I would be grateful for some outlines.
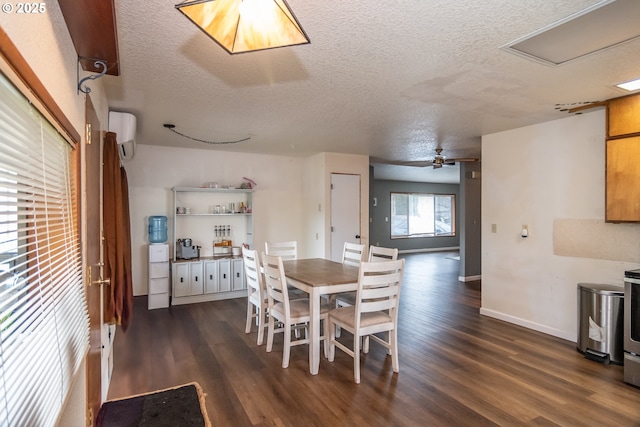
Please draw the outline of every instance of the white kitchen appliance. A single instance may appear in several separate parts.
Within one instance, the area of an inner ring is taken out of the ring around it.
[[[640,270],[625,271],[624,286],[624,381],[630,384],[640,387]]]
[[[176,257],[179,259],[192,259],[200,257],[200,246],[192,245],[192,239],[188,238],[183,239],[178,239],[176,249]]]

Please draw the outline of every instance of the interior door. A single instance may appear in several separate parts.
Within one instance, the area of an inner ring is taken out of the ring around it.
[[[102,308],[102,263],[101,214],[101,128],[100,123],[89,96],[87,96],[85,110],[86,116],[85,157],[83,174],[85,178],[82,191],[83,215],[84,224],[83,231],[83,249],[84,253],[83,264],[86,280],[85,285],[90,323],[90,346],[87,358],[87,424],[92,426],[102,401]]]
[[[340,174],[331,174],[331,259],[335,261],[341,261],[344,244],[345,242],[356,243],[360,243],[360,203],[361,199],[360,190],[360,175]]]

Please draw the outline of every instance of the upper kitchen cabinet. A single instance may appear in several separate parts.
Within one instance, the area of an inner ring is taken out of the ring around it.
[[[637,94],[609,100],[607,108],[607,129],[609,138],[616,137],[626,136],[634,134],[640,134],[640,94]]]
[[[640,93],[611,100],[607,102],[607,126],[606,159],[605,222],[640,222],[640,167],[638,161],[640,157]]]
[[[640,136],[609,139],[606,144],[606,222],[640,222],[640,167],[639,163],[640,155]]]

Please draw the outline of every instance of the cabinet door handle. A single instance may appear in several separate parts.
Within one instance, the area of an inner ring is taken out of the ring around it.
[[[214,275],[210,274],[210,280],[213,280],[213,276]]]
[[[183,281],[183,277],[180,277],[180,282],[183,283],[184,279]]]
[[[223,276],[224,279],[226,279],[226,273],[224,273]]]
[[[195,282],[198,282],[198,276],[195,276]]]

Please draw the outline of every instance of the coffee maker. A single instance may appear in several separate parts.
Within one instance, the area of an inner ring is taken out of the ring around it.
[[[176,257],[180,259],[191,259],[200,257],[200,246],[196,246],[192,245],[192,239],[188,238],[183,239],[178,239],[176,249]]]

